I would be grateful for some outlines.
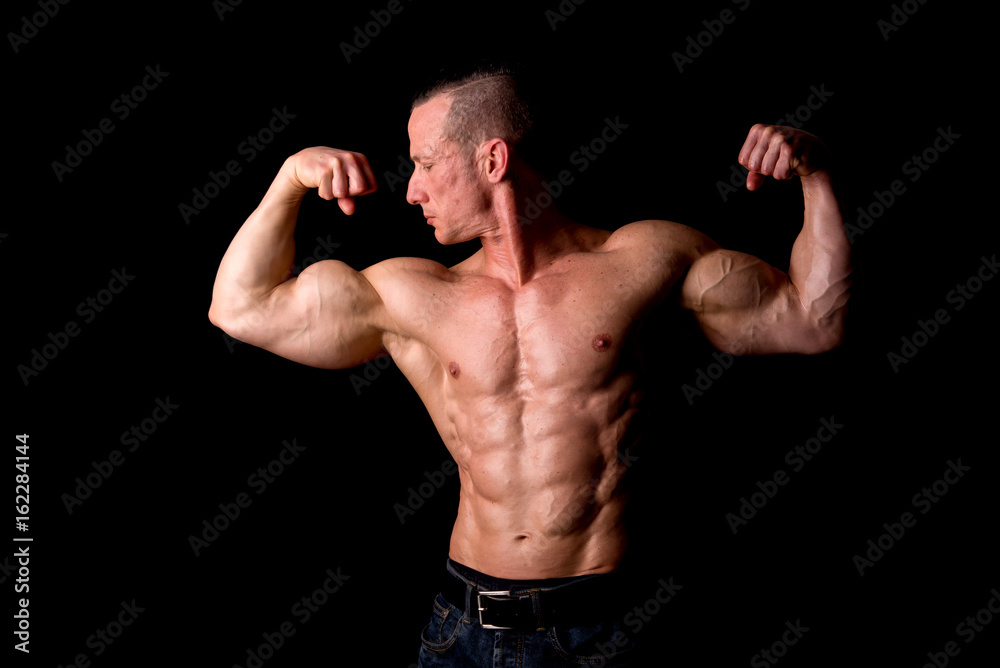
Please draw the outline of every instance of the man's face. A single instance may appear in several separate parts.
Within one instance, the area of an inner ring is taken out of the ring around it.
[[[413,110],[409,122],[410,154],[415,166],[414,171],[409,180],[406,199],[408,203],[421,206],[429,224],[434,227],[437,240],[445,245],[469,240],[496,226],[489,220],[489,201],[486,183],[457,144],[444,137],[444,125],[451,100],[446,94],[435,98]]]

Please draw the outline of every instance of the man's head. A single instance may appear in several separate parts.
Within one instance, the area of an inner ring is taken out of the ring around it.
[[[412,105],[409,124],[410,152],[416,166],[407,190],[407,202],[421,205],[440,243],[454,243],[477,237],[496,222],[495,208],[500,191],[507,190],[521,165],[518,150],[531,132],[533,121],[530,108],[520,92],[514,76],[507,69],[480,69],[472,74],[438,83],[416,97]]]
[[[446,96],[452,101],[443,126],[445,137],[456,144],[468,159],[473,159],[476,149],[485,141],[495,138],[503,139],[511,149],[516,149],[530,133],[533,123],[533,114],[512,71],[501,67],[486,67],[457,78],[452,78],[441,81],[416,96],[411,106],[411,111],[440,96]]]

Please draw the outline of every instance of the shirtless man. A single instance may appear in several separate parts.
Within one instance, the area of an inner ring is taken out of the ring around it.
[[[739,155],[752,191],[767,177],[800,179],[804,197],[804,225],[794,244],[787,274],[752,256],[723,249],[701,233],[677,223],[655,220],[635,221],[612,232],[575,223],[550,206],[527,225],[522,204],[542,192],[542,180],[518,150],[532,126],[512,76],[483,72],[436,87],[415,100],[408,126],[413,171],[406,201],[420,206],[439,243],[451,244],[479,238],[483,247],[453,268],[421,258],[390,258],[359,272],[337,260],[316,262],[292,278],[295,226],[300,202],[311,188],[351,216],[357,197],[376,191],[376,177],[363,154],[323,147],[308,148],[287,159],[260,204],[237,233],[220,265],[208,317],[232,337],[316,368],[345,369],[388,354],[416,390],[459,469],[460,501],[450,543],[448,569],[458,586],[447,586],[422,637],[421,665],[475,665],[493,658],[495,643],[527,665],[570,665],[597,656],[606,667],[626,659],[629,649],[606,644],[622,621],[607,597],[625,553],[623,477],[626,467],[620,455],[638,436],[631,427],[642,408],[637,334],[645,318],[673,292],[716,349],[739,354],[820,353],[839,345],[850,280],[850,247],[827,167],[828,152],[818,138],[793,128],[753,125]]]

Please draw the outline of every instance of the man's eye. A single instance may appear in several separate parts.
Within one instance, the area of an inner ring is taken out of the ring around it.
[[[425,165],[420,168],[424,171],[430,171],[430,170],[433,165]]]

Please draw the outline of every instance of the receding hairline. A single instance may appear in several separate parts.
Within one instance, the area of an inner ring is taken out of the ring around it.
[[[472,87],[478,86],[491,79],[505,79],[517,83],[517,77],[511,72],[501,68],[493,70],[477,71],[456,80],[442,80],[418,93],[413,99],[410,108],[411,112],[417,108],[443,95],[454,95],[460,91]]]
[[[454,97],[450,91],[442,91],[429,96],[422,96],[414,100],[411,105],[410,112],[411,119],[416,110],[427,105],[439,100],[445,100],[449,103],[443,113],[446,119],[451,107]]]
[[[410,159],[416,162],[420,162],[439,158],[446,154],[444,152],[425,142],[425,146],[416,153],[411,152]],[[441,132],[440,136],[441,140],[457,145],[456,141],[449,137],[447,132],[448,116],[452,102],[448,101],[448,106],[441,112],[440,127]],[[432,96],[419,103],[415,103],[411,110],[411,114],[410,119],[412,120],[413,114],[417,109],[449,95],[443,92]]]
[[[418,93],[411,102],[411,115],[422,107],[440,100],[444,101],[440,129],[442,138],[455,145],[461,153],[471,158],[485,141],[495,138],[500,139],[513,149],[520,151],[526,138],[531,136],[535,123],[533,105],[525,93],[523,77],[518,70],[505,67],[485,66],[459,77],[442,79]]]
[[[423,106],[440,98],[449,96],[454,99],[453,93],[458,87],[439,90],[433,89],[424,92],[415,97],[411,104],[410,110],[411,114],[418,108]]]

